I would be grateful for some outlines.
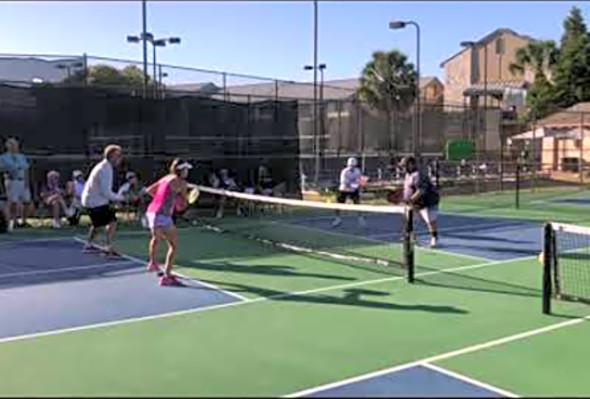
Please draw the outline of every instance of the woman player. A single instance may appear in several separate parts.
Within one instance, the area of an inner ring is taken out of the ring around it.
[[[165,240],[169,246],[166,257],[164,274],[160,277],[159,284],[163,286],[180,286],[184,285],[172,273],[172,269],[177,246],[177,231],[173,219],[174,211],[183,211],[188,206],[187,199],[187,184],[186,179],[193,166],[189,163],[178,158],[172,162],[169,173],[147,188],[146,192],[153,198],[147,209],[146,216],[152,235],[149,245],[149,262],[147,267],[148,271],[161,271],[156,261],[157,246],[160,240]]]

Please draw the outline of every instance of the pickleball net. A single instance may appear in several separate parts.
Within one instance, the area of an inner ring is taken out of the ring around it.
[[[193,224],[212,232],[240,237],[282,251],[286,251],[360,268],[364,268],[387,275],[401,275],[413,282],[414,272],[413,211],[405,207],[344,204],[283,198],[197,186],[200,192],[198,204],[192,210]],[[337,214],[341,223],[335,227]]]
[[[553,299],[590,303],[590,228],[571,224],[557,223],[549,223],[545,225],[543,260],[544,264],[543,283],[543,309],[544,313],[550,313],[551,301]]]

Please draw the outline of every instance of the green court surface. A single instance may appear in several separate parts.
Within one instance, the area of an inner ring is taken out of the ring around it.
[[[496,261],[447,251],[416,247],[416,282],[409,285],[400,271],[355,265],[282,251],[234,236],[215,233],[195,227],[179,230],[178,272],[242,296],[243,300],[145,319],[120,321],[102,326],[90,326],[71,331],[0,339],[0,396],[282,396],[393,367],[416,363],[433,364],[521,396],[590,396],[585,362],[590,354],[588,342],[590,324],[581,318],[590,315],[589,305],[555,301],[552,315],[541,314],[541,266],[534,255]],[[539,205],[515,212],[509,206],[483,210],[491,198],[456,198],[445,201],[443,209],[451,212],[541,220]],[[347,251],[397,258],[401,255],[398,245],[359,239],[354,247],[334,236],[334,247],[347,245]],[[121,232],[118,238],[119,249],[129,256],[145,259],[147,232]],[[553,216],[567,222],[566,212],[551,214],[552,203],[545,210],[545,221]],[[0,298],[11,290],[0,290]],[[64,232],[69,236],[82,230]]]

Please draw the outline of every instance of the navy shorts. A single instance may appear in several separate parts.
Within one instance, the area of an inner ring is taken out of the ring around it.
[[[337,199],[338,204],[339,203],[345,203],[347,199],[351,199],[354,204],[359,204],[360,202],[360,190],[356,190],[351,192],[345,191],[339,191]]]
[[[114,210],[111,206],[107,205],[97,207],[93,208],[88,208],[88,214],[91,221],[92,226],[97,227],[103,227],[117,221],[116,215]]]

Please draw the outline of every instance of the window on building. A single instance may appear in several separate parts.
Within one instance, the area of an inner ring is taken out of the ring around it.
[[[505,52],[505,43],[504,38],[501,37],[497,39],[495,43],[496,45],[496,54],[504,54]]]

